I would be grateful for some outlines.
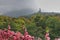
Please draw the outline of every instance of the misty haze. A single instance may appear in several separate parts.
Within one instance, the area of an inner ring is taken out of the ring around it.
[[[60,10],[60,5],[59,7],[60,3],[59,0],[0,0],[0,15],[12,16],[13,17],[24,16],[25,15],[32,14],[39,11],[39,8],[41,8],[41,11],[44,12],[58,12],[59,14]]]
[[[0,0],[0,40],[60,40],[60,0]]]

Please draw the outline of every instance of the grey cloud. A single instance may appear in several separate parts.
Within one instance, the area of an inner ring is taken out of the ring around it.
[[[4,11],[2,10],[5,10],[6,13],[6,11],[19,10],[25,8],[30,8],[37,9],[36,4],[35,6],[34,0],[0,0],[0,9],[3,13]]]
[[[0,13],[1,11],[0,15],[5,15],[12,16],[14,15],[15,16],[19,16],[27,14],[30,14],[39,10],[36,8],[38,8],[34,0],[0,0]],[[14,14],[18,14],[16,15]],[[16,12],[15,13],[15,11],[16,11]],[[3,14],[1,14],[1,13],[2,13]]]
[[[60,0],[0,0],[0,12],[4,14],[8,14],[7,13],[9,14],[9,11],[11,14],[11,12],[16,10],[17,12],[17,10],[20,11],[23,9],[26,10],[24,9],[28,9],[32,10],[32,8],[34,12],[38,11],[40,7],[42,10],[43,11],[59,11],[60,13]],[[21,11],[20,15],[22,13]],[[32,11],[31,10],[31,12],[32,12]],[[28,12],[27,11],[27,13],[28,13]]]

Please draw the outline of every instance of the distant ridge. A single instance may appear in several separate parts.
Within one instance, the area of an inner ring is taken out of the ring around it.
[[[60,13],[58,12],[43,12],[42,13],[41,8],[39,8],[39,11],[35,11],[32,9],[28,9],[16,10],[12,11],[2,14],[4,16],[14,17],[18,17],[22,16],[27,17],[28,15],[28,17],[32,15],[40,14],[45,15],[60,15]]]

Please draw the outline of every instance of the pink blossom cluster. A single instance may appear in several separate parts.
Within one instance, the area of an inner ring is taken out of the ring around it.
[[[34,37],[30,35],[29,35],[27,31],[24,32],[24,34],[21,34],[21,32],[17,32],[11,31],[11,28],[9,24],[8,26],[8,30],[4,29],[5,30],[0,29],[0,40],[34,40]]]

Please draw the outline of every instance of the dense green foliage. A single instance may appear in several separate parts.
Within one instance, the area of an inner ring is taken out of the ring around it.
[[[0,16],[0,29],[7,28],[8,23],[10,23],[12,29],[11,30],[15,31],[19,31],[23,33],[22,25],[24,24],[28,31],[30,35],[34,36],[37,37],[35,36],[43,38],[44,37],[46,32],[49,32],[50,34],[51,40],[53,40],[55,37],[60,36],[60,29],[59,31],[60,27],[60,20],[59,16],[53,15],[48,15],[50,16],[46,15],[43,15],[39,13],[32,15],[28,17],[29,16],[23,17],[13,18],[6,16]]]

